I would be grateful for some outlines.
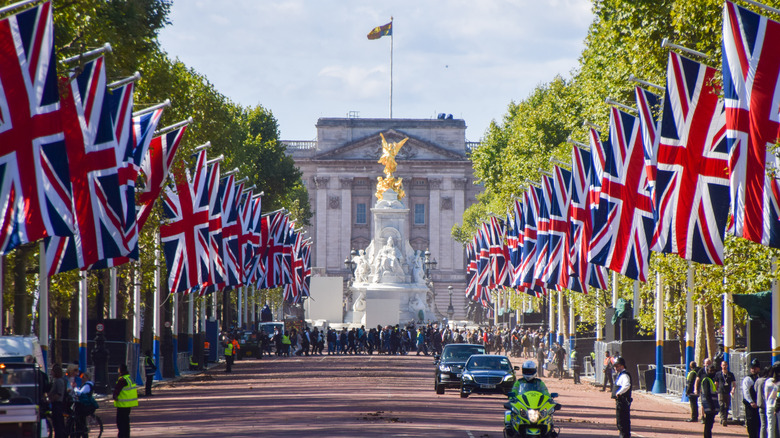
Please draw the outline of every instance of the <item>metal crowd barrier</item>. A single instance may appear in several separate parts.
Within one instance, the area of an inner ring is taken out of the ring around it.
[[[181,352],[177,353],[177,362],[178,372],[190,370],[189,369],[189,353],[187,352]]]
[[[686,386],[685,365],[664,365],[664,370],[666,382],[666,387],[667,393],[670,393],[682,396],[685,390]]]
[[[653,388],[647,388],[646,381],[644,377],[647,370],[656,370],[656,364],[637,364],[637,372],[639,383],[639,390],[649,391]]]
[[[771,364],[772,351],[765,351],[763,352],[730,352],[729,369],[734,374],[736,381],[736,389],[731,401],[731,414],[732,418],[744,421],[745,417],[745,413],[743,407],[742,382],[749,374],[749,364],[753,359],[757,359],[762,363],[762,367]]]

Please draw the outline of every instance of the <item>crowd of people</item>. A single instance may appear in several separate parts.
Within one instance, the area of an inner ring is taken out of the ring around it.
[[[753,359],[749,365],[750,374],[740,382],[736,381],[734,374],[730,371],[728,362],[716,357],[715,360],[705,359],[702,367],[698,367],[696,362],[690,362],[690,371],[687,376],[686,394],[689,400],[691,409],[691,418],[685,421],[699,422],[699,403],[701,407],[701,421],[704,425],[704,438],[711,437],[714,423],[717,415],[722,426],[728,426],[729,411],[734,397],[741,398],[745,415],[745,423],[749,438],[779,438],[777,397],[780,386],[780,363],[763,367],[758,359]]]
[[[412,354],[421,355],[441,354],[443,346],[452,343],[468,343],[484,345],[487,354],[502,354],[519,358],[535,359],[540,365],[539,376],[543,377],[546,369],[551,377],[564,378],[564,365],[570,356],[573,360],[573,369],[576,382],[580,364],[575,352],[569,354],[564,347],[556,343],[549,345],[547,332],[544,328],[533,329],[518,327],[510,330],[502,328],[477,328],[473,329],[441,327],[437,324],[426,325],[388,326],[349,328],[310,328],[282,330],[276,328],[273,333],[256,332],[261,354],[282,356],[339,355],[381,354],[396,355]],[[238,340],[244,336],[244,331],[237,330],[222,334],[222,341],[227,356],[233,357],[239,348]]]

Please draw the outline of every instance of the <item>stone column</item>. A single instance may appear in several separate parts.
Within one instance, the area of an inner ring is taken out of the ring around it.
[[[340,252],[343,258],[348,258],[351,250],[352,232],[352,228],[353,224],[352,219],[352,211],[351,207],[352,193],[353,177],[343,177],[339,179],[341,194],[341,225],[339,228],[341,238],[340,239]]]
[[[441,254],[442,250],[440,236],[440,203],[442,178],[429,178],[429,198],[428,227],[431,255],[432,257],[441,258]],[[410,206],[413,212],[414,206]]]
[[[326,267],[327,247],[327,190],[329,183],[329,177],[317,176],[313,176],[313,182],[316,190],[315,211],[315,227],[317,234],[315,241],[316,258],[315,262],[317,267]]]

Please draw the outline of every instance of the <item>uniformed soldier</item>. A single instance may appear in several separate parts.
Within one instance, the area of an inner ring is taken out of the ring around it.
[[[119,377],[114,389],[113,394],[114,405],[117,409],[116,421],[118,432],[118,438],[130,438],[130,414],[132,407],[138,406],[138,400],[137,387],[130,377],[128,369],[125,364],[121,364],[118,369]]]
[[[616,357],[614,366],[617,373],[612,398],[616,399],[616,420],[620,438],[630,438],[631,434],[630,429],[630,407],[632,400],[632,383],[630,374],[625,369],[626,365],[623,357]]]

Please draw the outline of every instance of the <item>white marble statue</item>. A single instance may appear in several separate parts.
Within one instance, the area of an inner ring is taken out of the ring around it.
[[[424,274],[424,260],[423,251],[415,251],[413,258],[412,269],[412,281],[415,283],[425,283]]]
[[[369,276],[371,272],[371,268],[369,262],[367,254],[364,250],[360,250],[359,255],[354,257],[354,261],[356,262],[356,267],[354,275],[356,283],[365,283],[369,281]]]
[[[380,250],[376,257],[372,272],[376,272],[376,279],[380,281],[387,275],[394,276],[403,276],[404,274],[402,263],[402,255],[400,251],[395,245],[392,236],[387,238],[387,242]]]
[[[359,291],[358,296],[355,300],[352,308],[354,312],[365,312],[366,308],[366,290],[363,290]]]
[[[427,307],[425,298],[422,293],[416,293],[410,296],[408,305],[408,309],[415,319],[425,320],[425,314]],[[420,311],[423,311],[421,316]]]

